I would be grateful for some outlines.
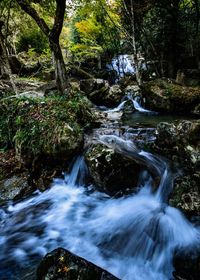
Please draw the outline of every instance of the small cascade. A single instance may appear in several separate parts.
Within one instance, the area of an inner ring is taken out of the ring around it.
[[[150,110],[144,109],[141,104],[141,97],[139,96],[135,96],[134,98],[132,94],[128,94],[127,97],[130,101],[131,100],[132,103],[134,108],[135,108],[135,110],[141,113],[155,114],[157,112],[154,112]]]
[[[120,104],[116,107],[112,109],[108,108],[104,106],[100,106],[99,109],[107,113],[113,113],[123,111],[123,110],[125,107],[125,105],[129,99],[132,102],[134,110],[135,110],[141,113],[152,114],[157,114],[156,112],[149,110],[146,109],[142,107],[141,102],[141,96],[137,95],[135,96],[133,91],[133,93],[128,92],[123,98]]]
[[[56,179],[51,188],[42,193],[36,193],[30,198],[16,204],[9,204],[0,210],[0,243],[1,247],[0,256],[0,279],[23,279],[21,273],[29,267],[36,265],[41,258],[48,252],[58,247],[63,247],[107,270],[123,280],[168,280],[173,279],[172,273],[173,269],[172,260],[175,251],[182,252],[195,251],[200,241],[200,230],[189,223],[179,210],[167,205],[168,196],[172,189],[174,178],[167,163],[161,158],[145,152],[137,148],[132,141],[123,139],[113,135],[99,136],[98,141],[122,153],[126,156],[133,157],[145,163],[148,171],[143,171],[138,182],[138,193],[119,198],[111,198],[103,193],[95,192],[86,184],[87,174],[86,165],[82,156],[78,157],[74,163],[70,173],[66,175],[64,179]],[[156,192],[152,189],[154,173],[160,177],[160,182]]]

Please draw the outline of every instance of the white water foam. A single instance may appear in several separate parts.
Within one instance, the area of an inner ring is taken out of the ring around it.
[[[79,157],[75,163],[71,172],[63,180],[59,179],[55,180],[51,188],[43,193],[38,193],[33,197],[15,205],[10,205],[5,211],[1,210],[1,235],[0,240],[1,246],[0,261],[6,266],[6,262],[15,260],[21,263],[27,263],[37,255],[41,257],[49,251],[59,247],[63,247],[109,271],[121,279],[128,280],[167,280],[172,279],[172,261],[174,250],[186,251],[196,246],[199,241],[199,230],[187,221],[180,211],[165,204],[157,193],[153,193],[151,184],[152,180],[148,173],[140,180],[140,191],[135,195],[116,199],[99,192],[90,192],[84,185],[84,179],[86,168],[83,157]],[[150,161],[154,158],[143,152],[139,152],[142,156],[146,156]],[[131,149],[129,141],[126,146]],[[163,188],[161,183],[159,188]]]

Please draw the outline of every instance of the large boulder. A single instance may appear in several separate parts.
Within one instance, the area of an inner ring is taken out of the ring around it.
[[[50,98],[33,98],[19,95],[15,97],[0,100],[0,149],[5,150],[13,149],[15,155],[8,157],[6,161],[6,153],[1,153],[0,156],[2,163],[0,161],[0,170],[3,174],[0,175],[0,180],[8,179],[15,175],[19,176],[20,172],[28,171],[30,175],[29,182],[33,185],[42,189],[49,185],[53,177],[60,174],[66,168],[66,164],[83,148],[83,142],[84,128],[88,128],[96,119],[92,111],[91,105],[86,98],[78,94],[71,95],[67,98],[54,97]],[[11,172],[12,166],[7,163],[17,162],[19,169],[16,173]]]
[[[181,69],[183,70],[178,70],[176,79],[176,83],[183,85],[190,86],[200,86],[200,69]]]
[[[104,105],[109,107],[113,107],[119,104],[123,96],[123,93],[119,85],[114,85],[110,87],[108,81],[101,79],[87,79],[85,80],[81,80],[80,83],[80,89],[84,92],[85,92],[89,99],[97,105]]]
[[[163,122],[157,125],[157,138],[155,143],[159,152],[164,155],[180,162],[181,165],[194,170],[200,166],[200,153],[199,155],[200,147],[200,120],[195,120],[191,121],[183,120],[184,121],[179,121],[175,123],[171,123]]]
[[[183,114],[192,113],[195,109],[195,108],[200,102],[200,87],[191,87],[183,86],[175,84],[170,81],[164,80],[159,79],[145,83],[142,88],[142,93],[146,100],[147,107],[153,110],[161,112],[174,113],[174,112]]]
[[[50,98],[46,99],[28,98],[23,96],[8,99],[0,101],[0,116],[1,120],[0,131],[0,145],[2,148],[8,145],[14,146],[17,155],[20,159],[22,163],[27,163],[30,161],[41,156],[46,157],[50,157],[54,160],[61,158],[65,160],[79,151],[83,143],[83,132],[82,127],[87,126],[94,120],[90,105],[88,105],[87,100],[79,96],[75,96],[68,99]]]
[[[120,154],[115,152],[112,148],[109,148],[101,144],[97,144],[87,151],[86,156],[86,160],[89,170],[90,174],[97,189],[106,193],[110,195],[114,195],[118,194],[118,195],[127,193],[131,190],[136,188],[140,172],[142,167],[137,163],[133,160],[127,158]]]
[[[79,257],[61,248],[59,248],[46,255],[40,264],[37,271],[37,280],[57,280],[61,279],[66,280],[115,280],[119,279],[109,273],[99,267],[98,267],[82,258]]]
[[[180,168],[182,173],[180,177],[175,180],[174,190],[170,198],[170,204],[175,207],[177,207],[182,210],[185,214],[189,216],[196,215],[200,215],[200,188],[199,184],[200,176],[200,120],[194,120],[192,121],[179,121],[175,123],[160,123],[157,127],[157,137],[154,148],[156,152],[165,156],[172,160],[173,163]]]
[[[182,176],[176,179],[174,186],[174,189],[169,201],[170,205],[180,209],[183,212],[189,217],[196,216],[200,216],[200,184],[199,186],[200,178],[200,172],[195,172],[194,174]]]
[[[99,90],[103,88],[106,90],[109,89],[109,85],[108,81],[102,79],[98,79],[92,78],[90,79],[84,79],[80,81],[80,89],[87,94],[89,94],[95,91]]]

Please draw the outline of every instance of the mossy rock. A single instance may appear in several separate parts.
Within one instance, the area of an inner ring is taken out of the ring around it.
[[[106,271],[82,258],[81,258],[62,248],[58,248],[51,252],[46,255],[41,262],[38,268],[37,273],[37,280],[41,280],[52,279],[57,280],[61,279],[70,280],[117,280],[117,278]]]
[[[23,173],[17,176],[15,175],[7,179],[0,181],[0,202],[3,201],[14,200],[21,199],[21,198],[26,196],[34,191],[34,187],[33,189],[28,183],[28,180],[29,176],[27,173]]]
[[[191,87],[183,86],[175,84],[170,81],[159,79],[145,83],[142,87],[142,94],[144,98],[145,96],[146,102],[146,106],[151,109],[157,111],[161,112],[174,113],[174,112],[183,114],[190,113],[194,111],[196,106],[200,103],[200,87]]]
[[[126,194],[133,191],[137,186],[139,175],[142,167],[137,163],[133,160],[131,160],[116,152],[112,149],[100,144],[96,144],[86,153],[86,160],[89,170],[90,174],[97,189],[106,193],[110,195],[121,195]]]
[[[171,206],[178,208],[185,213],[188,217],[195,216],[200,216],[200,187],[199,183],[200,179],[200,172],[197,172],[191,175],[186,175],[182,177],[177,178],[175,182],[174,189],[169,202]]]
[[[199,169],[200,165],[200,120],[192,120],[190,121],[184,120],[182,121],[177,121],[173,123],[169,123],[165,122],[159,123],[157,127],[157,135],[155,143],[152,148],[153,151],[166,157],[180,164],[184,168],[188,170],[193,170]]]
[[[86,99],[76,93],[67,98],[56,97],[37,99],[38,98],[15,97],[8,99],[2,99],[0,102],[0,148],[3,149],[14,147],[17,156],[23,164],[31,164],[33,160],[41,156],[51,157],[54,159],[62,157],[65,160],[82,148],[83,140],[83,131],[86,127],[90,126],[94,119],[90,106]]]

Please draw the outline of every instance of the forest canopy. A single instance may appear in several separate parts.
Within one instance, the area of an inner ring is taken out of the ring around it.
[[[134,58],[136,70],[136,76],[140,69],[140,58],[147,62],[150,61],[154,66],[154,70],[157,76],[175,78],[179,69],[192,68],[199,68],[200,38],[199,24],[200,18],[200,0],[153,0],[149,1],[143,0],[86,0],[66,1],[58,0],[47,1],[33,0],[19,1],[3,0],[0,4],[1,34],[7,49],[8,55],[18,55],[22,53],[26,54],[29,58],[39,60],[53,56],[54,66],[61,93],[67,84],[66,72],[66,68],[64,64],[71,63],[79,64],[93,59],[99,66],[105,59],[108,62],[114,57],[120,54],[132,54]],[[138,75],[138,83],[141,78]]]

